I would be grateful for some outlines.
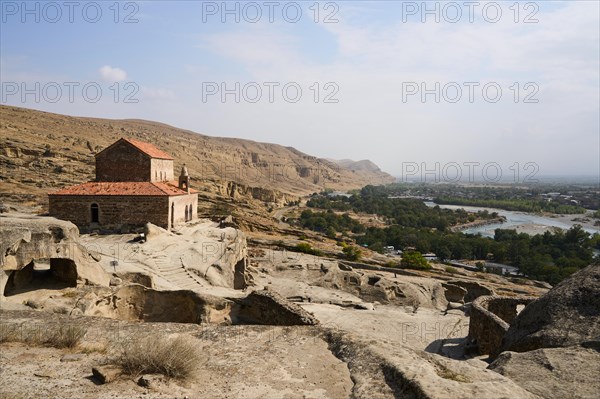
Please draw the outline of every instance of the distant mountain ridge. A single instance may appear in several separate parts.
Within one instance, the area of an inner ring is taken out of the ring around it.
[[[330,160],[333,162],[346,169],[354,171],[368,172],[375,173],[381,173],[381,170],[376,164],[369,160],[364,160],[356,161],[349,159],[344,159],[340,160]]]
[[[49,191],[69,185],[94,179],[94,154],[122,137],[131,138],[151,143],[175,158],[175,175],[179,174],[180,168],[185,164],[189,171],[195,188],[208,191],[220,187],[224,194],[233,198],[233,191],[251,192],[254,198],[269,202],[269,198],[282,198],[271,193],[280,193],[288,197],[305,195],[325,189],[344,190],[359,188],[368,184],[384,184],[393,182],[394,178],[369,161],[331,161],[306,154],[292,147],[235,138],[211,137],[157,122],[141,120],[118,120],[69,116],[10,106],[0,106],[0,194],[28,194],[43,196]]]

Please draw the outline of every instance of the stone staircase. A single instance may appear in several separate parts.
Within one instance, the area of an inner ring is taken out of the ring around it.
[[[166,256],[161,254],[154,257],[153,259],[156,266],[155,271],[168,281],[181,288],[182,289],[191,290],[205,286],[202,280],[194,275],[192,272],[186,269],[180,260],[179,264],[175,263]]]

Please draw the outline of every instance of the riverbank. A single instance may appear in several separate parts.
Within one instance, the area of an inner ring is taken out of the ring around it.
[[[527,224],[519,225],[511,227],[513,229],[518,233],[525,233],[531,235],[543,234],[546,232],[555,233],[564,229],[556,226],[549,226],[541,224],[531,224]]]
[[[477,220],[463,224],[457,225],[452,227],[450,231],[456,232],[463,231],[468,229],[487,226],[492,225],[501,224],[506,222],[506,217],[500,216],[492,219],[483,219]]]
[[[597,219],[593,219],[591,216],[593,212],[588,210],[585,214],[575,215],[539,214],[509,211],[500,209],[453,205],[437,205],[443,208],[455,210],[461,208],[468,212],[475,212],[487,210],[489,213],[495,212],[502,217],[506,219],[502,222],[494,223],[487,223],[476,226],[463,227],[459,231],[469,234],[480,234],[487,237],[493,237],[495,229],[513,229],[520,233],[524,233],[532,235],[541,234],[547,231],[553,232],[557,229],[567,230],[577,224],[581,225],[585,231],[591,234],[600,233],[600,226],[595,225]],[[429,206],[436,206],[437,204],[427,201],[423,202]]]
[[[569,224],[579,224],[585,229],[595,230],[595,231],[600,233],[600,219],[593,219],[592,215],[594,211],[589,210],[583,215],[546,215],[544,216],[558,221],[562,223]],[[595,224],[598,223],[598,225]]]

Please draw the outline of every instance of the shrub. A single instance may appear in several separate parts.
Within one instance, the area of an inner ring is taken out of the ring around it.
[[[414,251],[408,251],[403,253],[402,259],[400,263],[402,267],[410,269],[423,270],[428,270],[432,268],[428,261],[424,258],[420,252]]]
[[[343,248],[343,252],[348,260],[353,261],[357,261],[361,258],[362,254],[361,250],[358,248],[354,246],[347,246]]]
[[[162,374],[166,376],[183,380],[191,377],[195,374],[204,358],[198,347],[198,341],[192,337],[181,335],[174,338],[170,338],[164,335],[151,335],[144,338],[120,342],[118,346],[119,355],[114,362],[122,368],[124,373],[132,375],[137,375],[145,373],[156,374]]]
[[[452,274],[454,274],[458,272],[459,271],[455,268],[451,266],[446,266],[445,269],[446,272]]]
[[[39,326],[26,329],[21,325],[5,325],[0,326],[0,343],[7,342],[21,342],[30,345],[37,345],[48,346],[58,348],[73,348],[77,346],[87,331],[86,327],[72,325],[70,326],[66,325],[50,326],[42,328]]]
[[[317,256],[321,255],[321,253],[318,249],[312,248],[311,244],[305,243],[298,243],[295,248],[297,252],[299,252],[313,255]]]
[[[82,339],[88,329],[80,326],[62,326],[48,335],[48,337],[41,343],[57,348],[72,348],[78,345],[80,340]]]

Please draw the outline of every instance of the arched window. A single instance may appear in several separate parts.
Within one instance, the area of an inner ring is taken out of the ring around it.
[[[91,223],[99,223],[99,208],[98,204],[94,203],[92,204],[91,205]]]
[[[155,171],[155,180],[158,180],[158,171]]]
[[[189,207],[189,220],[191,221],[193,217],[193,208],[191,204]]]
[[[188,219],[188,207],[186,204],[185,209],[185,220],[187,223]]]

